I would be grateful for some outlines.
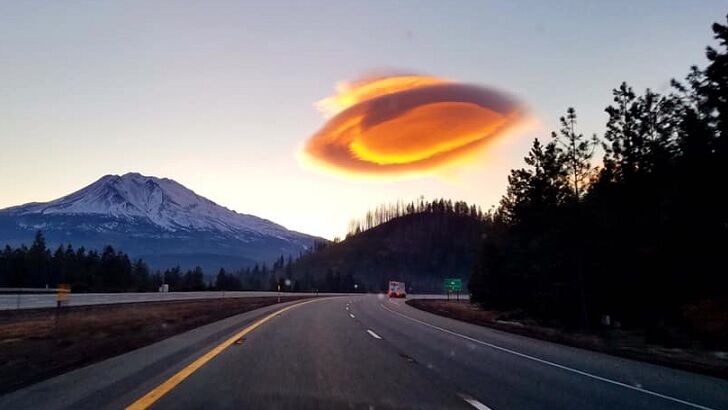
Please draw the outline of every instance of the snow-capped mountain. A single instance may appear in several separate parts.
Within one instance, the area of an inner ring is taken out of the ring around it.
[[[31,203],[0,210],[0,244],[29,243],[35,230],[42,230],[50,244],[71,243],[75,246],[98,247],[110,244],[160,267],[177,264],[184,266],[199,265],[213,270],[218,267],[237,268],[257,262],[267,262],[281,255],[296,255],[310,247],[317,238],[289,230],[268,220],[230,210],[199,195],[171,179],[146,176],[136,173],[130,173],[123,175],[107,175],[86,187],[61,198],[46,203]]]

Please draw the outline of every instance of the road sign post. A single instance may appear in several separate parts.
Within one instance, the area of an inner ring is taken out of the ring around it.
[[[63,305],[66,304],[70,293],[70,284],[58,284],[57,287],[56,294],[57,308],[59,308]]]
[[[454,292],[458,301],[459,299],[459,294],[462,289],[462,280],[457,278],[448,278],[444,280],[444,287],[446,291],[448,296],[448,300],[450,300],[450,295]]]

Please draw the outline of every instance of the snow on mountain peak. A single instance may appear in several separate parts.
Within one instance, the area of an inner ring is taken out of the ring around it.
[[[61,198],[45,203],[32,203],[5,210],[22,215],[33,214],[100,215],[129,220],[144,220],[169,231],[192,230],[210,230],[228,233],[245,232],[253,232],[285,238],[294,233],[270,221],[250,215],[236,213],[205,198],[171,179],[146,176],[133,172],[122,175],[106,175],[84,188]]]

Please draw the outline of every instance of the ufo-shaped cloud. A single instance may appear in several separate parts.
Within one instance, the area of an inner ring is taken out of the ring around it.
[[[522,107],[511,97],[492,89],[449,81],[435,77],[412,75],[395,75],[378,77],[340,85],[336,94],[317,103],[317,107],[326,115],[333,117],[305,143],[304,152],[318,164],[353,173],[368,174],[404,174],[431,170],[464,159],[471,153],[482,148],[524,117]]]

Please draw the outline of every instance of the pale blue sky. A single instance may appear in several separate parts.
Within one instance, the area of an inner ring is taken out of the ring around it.
[[[704,65],[704,46],[712,43],[710,23],[725,20],[728,1],[680,1],[546,2],[542,1],[282,2],[162,2],[156,1],[22,2],[0,1],[0,207],[53,199],[83,186],[105,174],[133,171],[174,179],[228,208],[265,217],[294,229],[331,238],[344,233],[349,219],[382,202],[442,196],[474,202],[488,209],[504,192],[508,169],[519,166],[532,136],[546,136],[568,105],[576,107],[584,133],[601,132],[611,89],[625,79],[639,89],[666,90],[671,77],[683,77],[691,64]],[[302,167],[295,157],[300,144],[324,123],[312,104],[333,92],[336,82],[386,68],[430,74],[501,89],[521,97],[538,121],[535,127],[492,148],[482,160],[450,174],[403,180],[353,180]]]

